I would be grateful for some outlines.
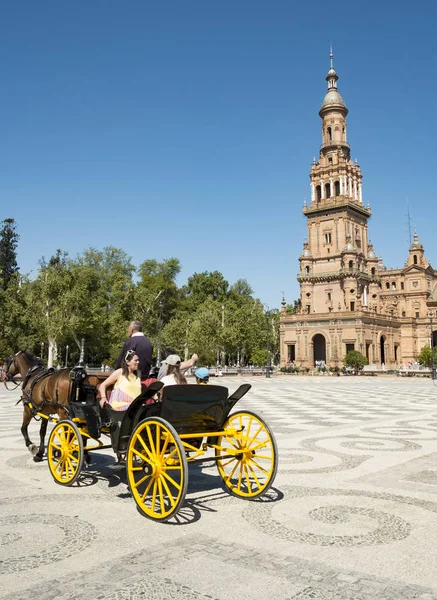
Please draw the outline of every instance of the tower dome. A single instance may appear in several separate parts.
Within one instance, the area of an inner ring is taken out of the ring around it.
[[[326,77],[328,84],[328,90],[322,103],[319,113],[321,117],[329,110],[339,110],[345,117],[348,113],[348,110],[340,94],[337,89],[338,76],[333,66],[333,57],[332,46],[330,52],[330,69]]]

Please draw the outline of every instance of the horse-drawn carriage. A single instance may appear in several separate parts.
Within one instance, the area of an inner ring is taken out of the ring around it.
[[[273,483],[277,469],[277,448],[274,435],[261,417],[250,411],[230,412],[252,386],[244,383],[229,397],[227,387],[214,385],[180,385],[166,386],[162,391],[162,400],[156,400],[156,394],[163,387],[160,382],[153,383],[136,398],[125,412],[114,411],[107,407],[102,410],[98,404],[96,385],[91,385],[85,371],[79,368],[71,370],[68,403],[58,410],[58,416],[53,416],[55,406],[39,410],[28,397],[24,402],[33,409],[33,415],[54,423],[48,442],[47,451],[49,469],[55,481],[61,485],[70,486],[80,478],[85,457],[91,452],[111,448],[126,460],[127,477],[130,490],[140,511],[152,520],[165,521],[176,514],[184,501],[188,483],[188,464],[215,460],[224,487],[236,496],[251,500],[265,493]],[[111,444],[103,444],[101,436],[110,437]]]

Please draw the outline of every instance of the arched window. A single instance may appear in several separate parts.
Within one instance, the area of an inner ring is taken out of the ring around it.
[[[321,186],[319,185],[317,186],[316,187],[316,199],[318,203],[321,199]]]
[[[389,282],[386,282],[386,289],[390,289],[390,286]]]
[[[372,267],[371,272],[371,273],[373,277],[376,273],[375,267]]]
[[[351,259],[348,264],[350,270],[354,269],[353,268],[353,262]]]
[[[307,266],[305,268],[305,274],[308,275],[310,274],[310,268],[311,267]]]
[[[414,255],[413,257],[413,261],[415,265],[418,264],[417,255]]]
[[[330,198],[332,194],[331,193],[331,187],[329,183],[328,182],[325,186],[326,196],[328,198]]]
[[[335,185],[335,195],[338,196],[340,195],[340,182],[338,181],[336,181],[334,185]]]
[[[392,282],[392,289],[395,290],[396,290],[396,282]]]
[[[331,127],[329,127],[327,129],[327,133],[329,143],[331,140],[332,142],[332,131]]]

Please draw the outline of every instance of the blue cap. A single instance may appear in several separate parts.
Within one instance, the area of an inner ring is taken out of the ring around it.
[[[200,368],[199,368],[195,371],[195,375],[198,379],[202,379],[202,380],[210,378],[209,377],[209,371],[207,368],[203,367]]]

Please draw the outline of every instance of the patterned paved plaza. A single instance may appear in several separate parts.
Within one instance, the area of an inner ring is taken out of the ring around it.
[[[233,391],[240,382],[248,381],[254,387],[237,406],[261,413],[275,432],[279,449],[279,471],[273,488],[262,501],[246,502],[222,491],[214,463],[191,467],[187,500],[176,520],[161,525],[141,517],[127,488],[124,468],[118,465],[110,452],[95,454],[95,461],[84,473],[79,486],[65,488],[54,484],[46,462],[34,464],[20,434],[22,408],[14,405],[20,394],[0,389],[0,597],[10,600],[82,598],[86,600],[203,599],[347,600],[397,600],[406,599],[437,600],[437,389],[429,379],[404,379],[393,377],[285,377],[219,380]],[[32,440],[37,442],[38,423],[31,425]]]

